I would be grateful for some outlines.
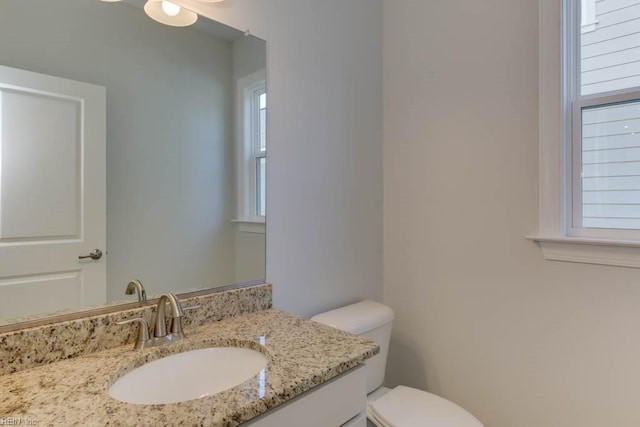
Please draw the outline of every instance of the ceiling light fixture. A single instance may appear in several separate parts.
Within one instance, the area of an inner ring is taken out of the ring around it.
[[[195,13],[167,0],[148,0],[144,6],[144,10],[147,15],[156,21],[166,25],[180,27],[188,26],[193,24],[197,21],[198,15]]]
[[[144,10],[147,15],[156,21],[169,26],[184,27],[194,24],[198,18],[198,14],[171,1],[167,0],[147,0],[144,6]],[[222,2],[225,0],[197,0],[202,3],[217,3]],[[100,0],[104,2],[119,2],[123,0]]]

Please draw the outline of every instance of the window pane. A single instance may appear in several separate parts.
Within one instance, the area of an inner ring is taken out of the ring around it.
[[[625,103],[585,108],[582,111],[582,207],[583,227],[598,228],[640,229],[640,102]]]
[[[640,0],[603,0],[599,1],[591,0],[581,0],[580,5],[582,9],[582,31],[580,35],[581,57],[581,94],[585,95],[635,87],[640,85]]]
[[[259,216],[266,216],[266,157],[260,157],[256,159],[256,214]]]
[[[259,148],[261,152],[266,152],[266,93],[262,93],[259,97]]]

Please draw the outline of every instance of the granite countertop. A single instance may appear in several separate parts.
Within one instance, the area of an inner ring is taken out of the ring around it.
[[[379,346],[373,342],[281,311],[270,309],[215,322],[185,331],[187,336],[184,340],[165,346],[135,352],[131,344],[6,375],[0,377],[0,419],[20,421],[22,425],[181,425],[236,426],[275,407],[348,370],[379,352]],[[179,352],[215,346],[242,346],[261,351],[267,356],[268,362],[265,372],[235,387],[208,397],[179,403],[162,405],[140,405],[124,403],[111,398],[106,391],[117,379],[144,363]]]

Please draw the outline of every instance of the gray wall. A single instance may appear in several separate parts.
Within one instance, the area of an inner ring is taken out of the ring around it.
[[[267,59],[265,45],[264,41],[255,37],[241,37],[233,42],[233,69],[234,81],[265,68]]]
[[[628,427],[640,425],[640,407],[637,403],[637,388],[640,381],[640,275],[637,269],[545,261],[538,246],[524,237],[538,230],[538,2],[527,0],[498,0],[483,2],[393,0],[384,3],[385,96],[385,273],[384,300],[397,311],[387,379],[390,386],[401,383],[424,388],[449,398],[474,412],[487,427]]]
[[[230,222],[234,214],[233,196],[232,97],[232,44],[211,37],[203,33],[160,25],[146,17],[143,12],[128,5],[79,0],[3,0],[0,4],[0,62],[4,65],[107,86],[107,178],[108,280],[110,284],[109,299],[123,299],[127,280],[141,278],[150,294],[181,287],[234,283],[234,229]]]

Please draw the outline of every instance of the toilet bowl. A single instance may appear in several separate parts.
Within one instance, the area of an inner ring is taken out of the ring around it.
[[[392,389],[382,387],[384,376],[394,313],[388,306],[372,301],[367,300],[316,315],[311,320],[371,339],[380,345],[380,353],[366,362],[367,393],[367,411],[368,425],[380,427],[484,427],[481,423],[469,412],[450,401],[426,391],[404,386],[398,386]]]

